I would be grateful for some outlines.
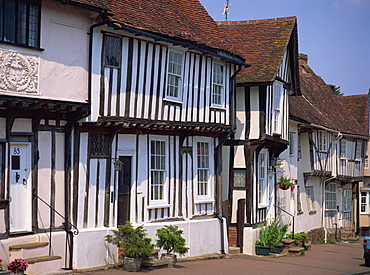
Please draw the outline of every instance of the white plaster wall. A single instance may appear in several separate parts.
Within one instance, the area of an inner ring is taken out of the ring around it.
[[[246,168],[245,162],[244,151],[244,147],[242,146],[236,146],[235,149],[234,167],[235,168]]]
[[[245,126],[246,128],[245,121],[245,91],[244,87],[238,87],[236,91],[236,122],[237,130],[236,128],[235,138],[238,139],[245,139]]]
[[[32,119],[20,118],[16,118],[14,121],[11,131],[14,132],[32,132]]]
[[[15,51],[23,55],[34,56],[39,64],[38,73],[38,92],[30,94],[7,91],[0,92],[0,94],[11,94],[19,96],[26,96],[39,97],[49,99],[83,102],[87,99],[88,59],[88,39],[89,26],[93,24],[88,11],[68,5],[63,5],[56,2],[55,1],[42,1],[41,16],[41,36],[40,47],[44,50],[38,50],[10,45],[2,44],[0,49]]]
[[[322,186],[320,182],[320,177],[313,177],[307,180],[306,185],[300,184],[300,191],[301,203],[303,214],[297,214],[295,220],[295,232],[307,232],[315,228],[322,227],[322,207],[321,209],[322,203]],[[314,213],[309,213],[306,194],[305,191],[305,186],[313,186],[315,202],[314,201],[316,212]],[[302,180],[303,183],[303,177]]]
[[[222,201],[226,201],[228,199],[229,193],[229,176],[230,172],[229,165],[230,148],[229,146],[226,146],[222,147],[222,192]]]
[[[65,160],[64,156],[65,142],[64,137],[65,139],[65,133],[56,133],[55,148],[56,148],[55,165],[55,208],[58,212],[64,214],[65,212],[65,205],[64,201],[65,197],[65,181],[64,172]],[[64,220],[56,214],[55,217],[55,225],[61,225]]]
[[[243,236],[243,253],[249,255],[255,255],[255,243],[258,239],[259,230],[251,227],[244,227]]]
[[[52,157],[51,153],[52,133],[49,131],[40,131],[38,136],[39,144],[39,155],[40,159],[38,163],[38,186],[39,184],[38,192],[38,196],[40,197],[49,204],[51,204],[50,198],[51,194],[51,165]],[[40,228],[49,228],[50,224],[50,212],[49,208],[45,204],[38,200],[38,222]]]
[[[231,223],[235,223],[237,222],[237,218],[238,200],[241,199],[245,199],[246,195],[246,191],[242,190],[234,190],[232,191],[233,199],[232,208]]]
[[[259,99],[259,91],[257,86],[253,86],[250,90],[250,106],[251,114],[250,112],[251,117],[250,118],[251,120],[250,125],[252,125],[249,136],[250,139],[258,139],[260,134],[260,120]]]

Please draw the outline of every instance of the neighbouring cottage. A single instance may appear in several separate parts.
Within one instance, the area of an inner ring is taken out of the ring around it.
[[[300,54],[300,65],[299,70],[302,96],[290,97],[290,131],[292,132],[290,148],[282,154],[284,156],[286,165],[284,169],[292,174],[297,174],[297,196],[286,205],[290,205],[289,211],[295,215],[295,232],[308,232],[313,240],[319,239],[321,241],[348,236],[353,234],[356,228],[356,216],[358,212],[357,199],[359,184],[363,179],[363,174],[368,141],[369,137],[368,133],[347,110],[334,93],[332,85],[327,85],[321,77],[317,76],[309,66],[307,55]]]
[[[356,233],[362,235],[362,236],[370,234],[369,230],[370,226],[370,172],[369,163],[370,147],[367,145],[364,168],[363,181],[358,183],[360,188],[359,193],[357,197],[357,204],[358,210],[354,216],[356,229]],[[369,133],[369,93],[359,95],[345,96],[339,97],[340,101],[359,123],[366,132]]]
[[[300,91],[298,68],[298,45],[297,22],[296,17],[289,17],[261,20],[253,20],[229,22],[218,22],[219,27],[227,36],[232,45],[237,48],[252,66],[244,69],[237,76],[236,106],[237,128],[235,135],[227,142],[223,152],[223,170],[231,169],[229,175],[224,174],[223,187],[223,214],[227,218],[229,230],[230,244],[239,246],[242,253],[255,254],[255,242],[258,236],[258,225],[277,216],[277,203],[279,190],[275,190],[275,184],[280,176],[273,164],[283,151],[287,148],[289,136],[288,119],[289,115],[288,104],[288,97],[299,95]]]

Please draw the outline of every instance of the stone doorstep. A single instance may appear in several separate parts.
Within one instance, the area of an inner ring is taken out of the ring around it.
[[[288,252],[291,254],[303,255],[303,254],[305,250],[303,247],[292,247],[288,249]]]
[[[150,260],[152,261],[143,261],[141,267],[145,269],[152,269],[163,268],[167,268],[168,266],[168,262],[164,260],[154,259]]]
[[[40,247],[43,247],[49,245],[49,243],[47,242],[36,242],[32,243],[28,243],[24,244],[14,245],[9,246],[10,251],[11,250],[14,249],[32,249]]]
[[[349,237],[345,238],[343,237],[342,236],[341,241],[351,242],[349,243],[355,243],[359,242],[359,238],[357,237]]]
[[[23,259],[26,261],[30,264],[34,264],[34,263],[50,261],[59,259],[63,259],[62,258],[61,256],[38,256],[40,257],[35,257]]]

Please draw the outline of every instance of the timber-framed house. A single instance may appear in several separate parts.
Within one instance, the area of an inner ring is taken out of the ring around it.
[[[276,178],[282,175],[277,174],[271,161],[279,158],[280,153],[286,149],[288,144],[288,96],[299,94],[297,21],[295,17],[261,20],[254,20],[231,22],[218,22],[219,27],[225,32],[231,42],[243,55],[252,66],[244,69],[238,74],[237,81],[236,104],[237,130],[234,136],[226,144],[228,150],[224,150],[223,167],[230,170],[229,178],[224,179],[223,214],[228,219],[230,244],[239,246],[241,252],[248,254],[254,254],[255,241],[258,235],[257,226],[268,219],[276,216],[277,199],[275,186]]]
[[[334,94],[333,85],[327,85],[321,77],[317,76],[309,66],[307,55],[300,54],[300,75],[302,96],[290,98],[290,126],[295,139],[289,151],[293,152],[292,156],[285,155],[291,171],[296,170],[298,179],[296,204],[295,208],[296,224],[295,228],[296,232],[314,232],[309,236],[316,236],[325,241],[331,238],[347,237],[353,234],[356,229],[357,197],[360,183],[363,179],[363,175],[367,145],[369,135]]]
[[[190,249],[186,256],[192,256],[209,253],[224,253],[227,249],[226,224],[220,214],[221,166],[220,156],[223,143],[235,128],[234,115],[235,76],[242,66],[246,66],[243,59],[229,44],[198,0],[172,1],[158,1],[136,0],[131,1],[113,1],[108,4],[109,12],[100,14],[90,28],[89,90],[90,114],[85,121],[80,121],[74,128],[73,148],[74,164],[71,185],[71,219],[81,231],[75,239],[76,251],[89,250],[89,257],[84,253],[75,253],[75,268],[84,268],[94,265],[102,265],[113,260],[106,255],[116,255],[116,248],[105,243],[104,236],[112,230],[128,221],[136,225],[143,225],[154,241],[156,229],[168,224],[178,225],[184,232],[184,236]]]
[[[70,165],[69,139],[72,123],[88,114],[87,93],[87,45],[88,38],[87,33],[90,22],[88,11],[65,6],[52,1],[34,1],[0,0],[0,186],[0,257],[5,265],[15,258],[24,258],[30,262],[27,274],[47,273],[70,265],[61,260],[73,246],[66,246],[66,239],[73,235],[68,216],[68,180],[67,176]]]

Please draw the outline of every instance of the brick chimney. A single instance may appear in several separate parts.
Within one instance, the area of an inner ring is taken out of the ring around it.
[[[307,65],[308,63],[308,55],[301,53],[300,53],[298,57],[299,57],[299,65]]]

